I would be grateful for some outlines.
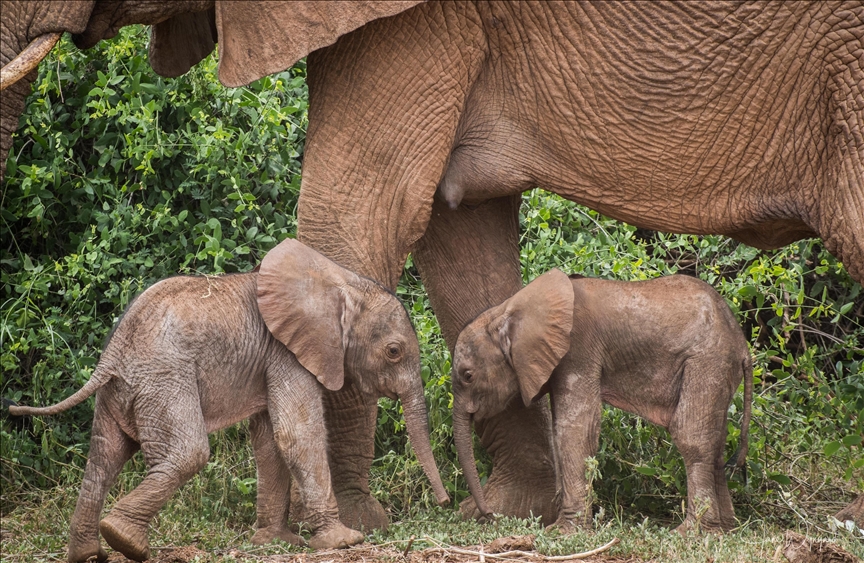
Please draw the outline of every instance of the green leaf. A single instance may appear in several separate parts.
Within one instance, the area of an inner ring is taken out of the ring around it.
[[[824,445],[823,452],[826,456],[830,456],[837,452],[840,448],[842,444],[838,441],[834,441]]]
[[[862,440],[862,435],[850,435],[846,436],[841,440],[843,444],[850,447],[855,446],[861,444]]]
[[[788,476],[778,473],[769,473],[768,478],[782,485],[789,485],[793,482],[791,480]]]
[[[743,298],[747,299],[756,295],[760,292],[755,286],[751,285],[746,285],[738,290],[738,295]]]

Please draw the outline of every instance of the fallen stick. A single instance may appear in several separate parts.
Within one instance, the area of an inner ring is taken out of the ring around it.
[[[427,536],[423,539],[438,546],[434,548],[429,548],[429,551],[438,552],[451,552],[459,554],[506,560],[515,557],[532,557],[539,558],[544,561],[564,561],[584,559],[608,550],[620,542],[619,538],[614,538],[606,544],[590,551],[560,556],[546,556],[535,552],[517,551],[511,551],[495,554],[485,553],[449,546],[445,546],[430,537]]]
[[[407,558],[410,550],[412,546],[415,539],[415,535],[411,535],[409,539],[407,545],[402,554],[402,558]]]

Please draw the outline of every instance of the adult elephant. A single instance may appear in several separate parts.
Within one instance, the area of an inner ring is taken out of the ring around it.
[[[859,282],[864,279],[864,3],[858,0],[814,3],[753,2],[643,3],[430,2],[423,4],[279,4],[214,2],[170,3],[98,2],[86,23],[78,26],[77,44],[87,46],[129,22],[153,23],[150,64],[167,76],[184,72],[219,41],[221,81],[233,86],[285,68],[307,52],[310,110],[299,212],[299,238],[346,267],[395,287],[408,252],[412,251],[450,348],[461,328],[478,313],[515,293],[521,286],[517,241],[519,193],[537,185],[637,226],[673,232],[725,234],[760,248],[775,248],[806,236],[819,236]],[[555,519],[548,408],[513,405],[502,414],[477,424],[481,439],[496,467],[485,488],[493,511]],[[349,524],[386,525],[384,513],[367,492],[375,409],[349,390],[330,397],[334,483],[344,519]],[[863,496],[841,515],[864,523]]]

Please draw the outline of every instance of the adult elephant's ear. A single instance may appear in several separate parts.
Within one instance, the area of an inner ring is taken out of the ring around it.
[[[561,270],[553,269],[537,278],[498,307],[499,312],[486,327],[490,335],[498,344],[517,376],[523,401],[527,407],[535,399],[557,365],[570,348],[570,334],[573,322],[574,293],[569,278]]]
[[[266,2],[254,1],[217,1],[215,5],[215,19],[218,30],[219,68],[219,79],[225,86],[234,87],[245,85],[266,75],[285,70],[312,51],[333,44],[341,36],[373,20],[394,15],[410,8],[424,0],[404,0],[337,2],[331,0],[319,1]]]
[[[357,311],[357,301],[351,288],[360,278],[312,249],[293,239],[286,239],[270,251],[263,259],[257,279],[257,301],[259,310],[270,332],[290,350],[294,353],[300,363],[318,379],[329,390],[340,390],[344,381],[344,361],[348,333]]]
[[[152,26],[150,31],[149,58],[150,65],[156,73],[164,77],[176,77],[186,73],[190,68],[199,62],[213,51],[217,38],[217,31],[215,21],[215,11],[212,7],[204,11],[180,14]]]

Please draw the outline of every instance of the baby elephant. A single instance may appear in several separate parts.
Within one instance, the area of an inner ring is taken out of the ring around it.
[[[258,532],[252,541],[276,538],[303,541],[289,531],[286,518],[290,477],[296,479],[312,535],[309,544],[315,548],[344,547],[361,542],[364,535],[341,524],[329,470],[322,393],[351,384],[367,396],[401,397],[409,438],[441,504],[449,501],[431,454],[417,338],[404,308],[392,294],[374,282],[351,273],[295,240],[287,239],[265,256],[259,272],[218,277],[175,277],[158,282],[140,295],[127,309],[108,342],[90,380],[78,392],[55,406],[43,408],[11,407],[11,414],[54,414],[74,406],[98,390],[88,463],[71,525],[68,558],[70,562],[107,558],[99,543],[99,531],[111,547],[137,562],[148,559],[148,525],[173,492],[206,464],[209,456],[208,434],[253,416],[251,431],[258,472]],[[140,447],[149,470],[140,485],[119,501],[103,520],[99,519],[108,490],[126,462]]]
[[[681,533],[699,519],[704,528],[730,529],[735,526],[735,517],[724,473],[723,454],[727,430],[727,409],[743,375],[745,386],[744,410],[737,464],[745,462],[752,393],[752,367],[747,343],[727,304],[709,285],[696,279],[679,275],[638,282],[624,282],[568,276],[556,269],[542,275],[505,302],[482,313],[458,335],[453,364],[453,424],[457,450],[470,490],[481,514],[489,514],[474,462],[471,435],[471,419],[483,420],[502,411],[517,395],[528,405],[548,392],[551,398],[555,458],[560,504],[557,525],[565,530],[590,523],[589,484],[586,478],[586,458],[597,453],[602,401],[637,414],[667,430],[684,458],[687,474],[687,517],[679,529]]]

